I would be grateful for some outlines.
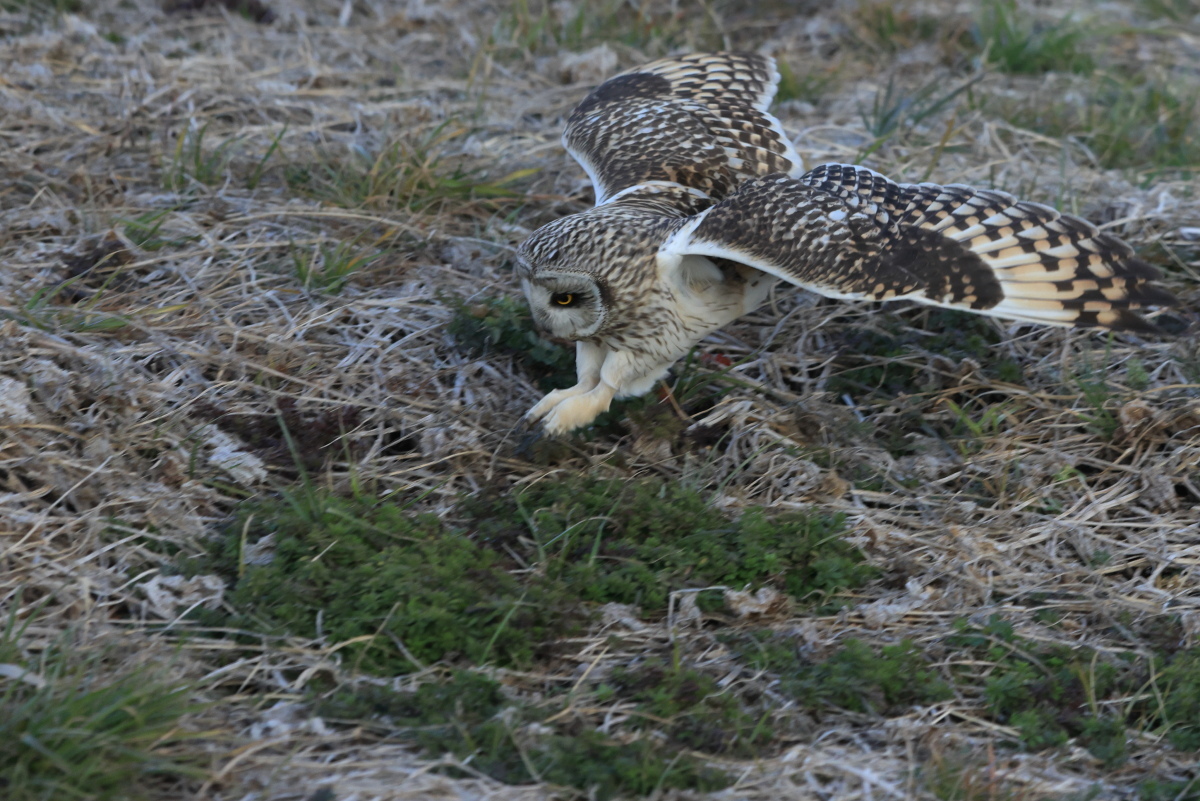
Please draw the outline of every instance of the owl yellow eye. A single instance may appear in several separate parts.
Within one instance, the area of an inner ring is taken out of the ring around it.
[[[551,300],[556,304],[562,306],[572,306],[576,301],[576,295],[571,293],[556,293],[551,296]]]

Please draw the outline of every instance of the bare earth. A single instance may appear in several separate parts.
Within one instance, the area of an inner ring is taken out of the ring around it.
[[[953,89],[973,70],[950,66],[946,40],[899,32],[893,48],[878,47],[856,26],[855,3],[690,4],[604,5],[619,22],[565,44],[530,27],[539,14],[484,1],[266,0],[275,18],[258,22],[214,4],[198,12],[167,13],[152,0],[101,0],[60,18],[0,10],[0,611],[37,616],[22,645],[34,652],[70,627],[83,643],[119,640],[142,658],[166,660],[219,703],[195,722],[213,766],[207,783],[163,790],[162,798],[302,799],[327,786],[341,799],[572,797],[560,788],[449,777],[411,749],[367,731],[325,725],[297,705],[314,674],[341,670],[334,643],[298,641],[251,649],[203,635],[179,644],[162,625],[219,596],[221,584],[169,585],[156,542],[193,550],[227,520],[238,500],[295,479],[287,449],[248,446],[245,421],[288,419],[333,429],[314,481],[344,489],[352,478],[380,492],[422,490],[426,510],[447,513],[461,493],[585,471],[609,475],[707,476],[720,504],[844,511],[851,538],[884,573],[836,617],[801,614],[767,621],[822,653],[851,635],[872,644],[935,642],[957,617],[1006,616],[1023,637],[1117,653],[1143,647],[1112,632],[1173,615],[1185,648],[1200,644],[1200,358],[1195,311],[1200,300],[1200,196],[1193,175],[1100,167],[1081,139],[1039,135],[969,97],[1062,100],[1089,76],[985,74],[972,88],[873,147],[865,121],[886,90]],[[1144,338],[987,323],[1006,335],[979,360],[914,351],[901,357],[853,356],[865,332],[903,332],[921,342],[932,312],[909,306],[848,306],[781,289],[762,310],[704,341],[701,351],[736,362],[734,387],[666,439],[632,424],[534,458],[517,453],[513,426],[542,393],[508,355],[472,356],[445,331],[455,301],[512,296],[511,249],[537,225],[591,205],[588,180],[557,143],[564,114],[604,77],[666,53],[721,47],[765,50],[786,63],[798,88],[775,109],[808,165],[859,158],[893,178],[992,186],[1081,215],[1124,238],[1166,271],[1183,334]],[[895,717],[835,715],[763,760],[722,763],[737,779],[719,798],[856,799],[927,797],[916,777],[932,753],[973,754],[1020,797],[1132,797],[1138,781],[1195,779],[1195,761],[1150,735],[1135,736],[1123,767],[1110,772],[1078,744],[1033,754],[1002,746],[1013,733],[981,717],[979,698],[956,698]],[[1193,89],[1200,81],[1200,32],[1195,25],[1148,24],[1123,0],[1080,9],[1123,32],[1096,38],[1098,69],[1144,70]],[[632,621],[606,615],[549,676],[507,676],[515,694],[674,639],[696,660],[723,658],[702,626],[686,619]],[[295,171],[390,151],[407,170],[347,200],[293,189]],[[895,398],[828,390],[839,371],[891,360],[915,369],[920,391]],[[968,447],[924,434],[912,416],[951,422],[967,397],[980,428]],[[340,245],[363,258],[341,291],[323,291],[317,279]],[[974,4],[933,1],[903,6],[953,26]],[[1055,627],[1036,622],[1033,613],[1047,597],[1067,616]],[[1000,380],[987,362],[1019,365],[1020,382]],[[1068,11],[1058,0],[1029,9],[1051,21]],[[897,457],[886,446],[893,428],[913,447]],[[604,652],[610,633],[622,633],[628,653]],[[717,427],[726,434],[715,444],[685,433]],[[1080,388],[1095,376],[1107,388],[1099,399]],[[452,191],[456,174],[485,189]],[[551,21],[575,13],[556,3]]]

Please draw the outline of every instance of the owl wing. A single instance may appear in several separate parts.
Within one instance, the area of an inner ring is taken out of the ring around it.
[[[723,200],[692,218],[662,248],[663,255],[695,254],[738,261],[820,294],[845,299],[889,300],[902,298],[1016,320],[1066,326],[1152,331],[1157,329],[1130,309],[1176,304],[1174,296],[1152,282],[1160,276],[1154,267],[1136,258],[1130,246],[1079,218],[996,191],[959,185],[899,184],[863,167],[825,164],[797,179],[777,174],[747,181]]]
[[[606,81],[583,100],[569,116],[563,137],[564,146],[586,171],[595,187],[596,205],[603,205],[622,192],[647,182],[668,182],[702,191],[714,200],[722,199],[744,180],[773,173],[798,175],[804,167],[778,120],[768,113],[780,77],[772,57],[750,53],[710,53],[659,60]]]

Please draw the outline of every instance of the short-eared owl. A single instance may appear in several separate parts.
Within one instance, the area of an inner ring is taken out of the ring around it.
[[[770,56],[742,53],[712,53],[660,60],[608,80],[584,99],[569,117],[562,141],[595,185],[596,207],[543,226],[519,247],[518,275],[538,326],[548,334],[576,341],[578,385],[548,394],[526,417],[556,435],[590,423],[617,397],[643,394],[704,336],[756,308],[780,280],[826,296],[843,299],[904,299],[1016,320],[1065,326],[1154,330],[1130,309],[1173,304],[1173,296],[1153,283],[1158,271],[1135,257],[1130,246],[1079,218],[996,191],[960,185],[900,184],[860,165],[824,164],[808,172],[769,107],[780,77]]]

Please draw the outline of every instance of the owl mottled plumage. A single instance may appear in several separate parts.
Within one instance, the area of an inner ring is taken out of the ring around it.
[[[865,167],[826,163],[804,174],[801,160],[768,109],[779,77],[771,58],[757,54],[714,53],[658,61],[605,82],[571,113],[563,139],[568,150],[584,167],[596,187],[597,207],[544,226],[520,246],[518,274],[539,328],[577,342],[578,385],[548,394],[527,416],[555,435],[589,423],[617,397],[643,394],[704,336],[757,307],[780,280],[838,299],[905,299],[1017,320],[1065,326],[1155,330],[1131,309],[1174,304],[1174,297],[1156,284],[1157,270],[1135,257],[1129,245],[1082,220],[1001,192],[959,185],[899,184]]]

